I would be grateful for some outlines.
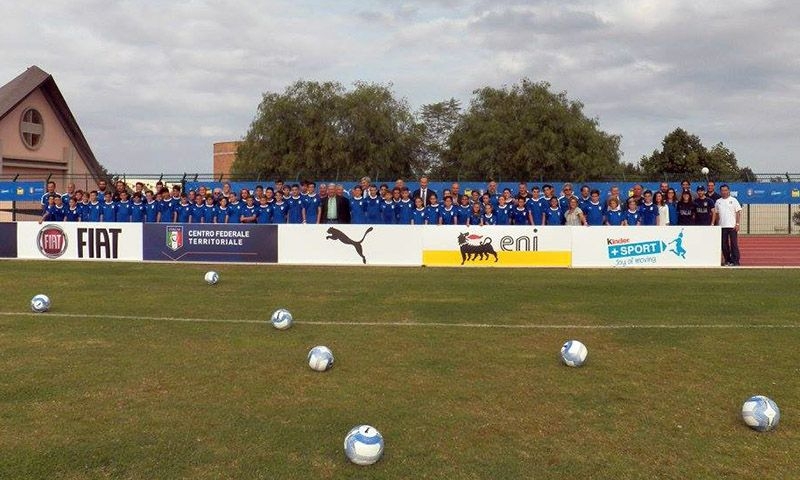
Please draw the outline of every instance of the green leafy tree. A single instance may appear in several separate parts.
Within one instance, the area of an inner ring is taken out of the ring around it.
[[[447,141],[461,118],[461,106],[458,100],[452,98],[446,101],[424,105],[420,109],[419,117],[424,128],[423,147],[423,168],[425,172],[439,178],[448,178],[447,173],[442,171],[443,165],[443,156],[447,149]]]
[[[420,167],[423,129],[416,122],[406,101],[394,98],[391,86],[358,82],[350,92],[337,82],[298,81],[285,89],[284,93],[265,93],[256,115],[238,151],[232,170],[234,176],[240,178],[293,178],[304,177],[318,179],[354,178],[367,174],[388,178],[412,176]]]
[[[487,87],[474,91],[469,108],[462,116],[450,137],[442,157],[442,170],[447,176],[465,179],[566,179],[581,181],[619,175],[626,167],[620,162],[619,137],[599,130],[597,119],[587,118],[583,113],[583,103],[568,99],[565,92],[552,93],[548,83],[524,79],[518,84],[500,89]]]
[[[642,171],[646,178],[653,180],[686,178],[695,179],[703,178],[701,171],[703,167],[709,168],[711,177],[724,180],[739,180],[742,176],[735,154],[720,142],[709,149],[704,146],[699,137],[679,128],[666,135],[662,143],[662,150],[656,150],[649,156],[642,157],[640,164]]]

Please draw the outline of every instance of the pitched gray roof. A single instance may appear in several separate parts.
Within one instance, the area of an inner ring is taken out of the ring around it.
[[[85,161],[90,171],[97,179],[103,175],[103,170],[96,158],[52,76],[35,65],[30,67],[24,72],[6,84],[0,87],[0,121],[7,115],[28,96],[38,88],[41,88],[43,94],[56,113],[59,120],[81,156]]]

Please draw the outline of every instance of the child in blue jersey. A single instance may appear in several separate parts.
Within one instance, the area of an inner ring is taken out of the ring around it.
[[[207,193],[204,205],[203,216],[203,223],[209,224],[214,223],[216,215],[216,206],[214,203],[213,196]]]
[[[440,222],[440,214],[441,206],[438,202],[438,198],[435,194],[431,193],[429,197],[430,203],[426,208],[425,223],[429,225],[438,225]]]
[[[257,211],[256,223],[261,224],[267,224],[272,222],[272,215],[273,205],[269,203],[267,196],[261,196],[258,204]]]
[[[131,204],[131,222],[138,223],[142,223],[145,219],[145,205],[142,201],[142,194],[136,191],[133,196],[133,200]]]
[[[60,222],[64,220],[65,210],[62,197],[54,193],[47,198],[47,205],[44,209],[44,212],[39,221],[40,225],[44,220]]]
[[[383,196],[383,202],[380,203],[381,223],[384,224],[395,224],[396,220],[395,207],[394,205],[392,192],[387,190]]]
[[[493,212],[493,208],[490,202],[490,204],[485,205],[484,210],[484,214],[482,215],[481,224],[484,225],[496,225],[497,219],[496,215]]]
[[[117,203],[116,222],[127,223],[131,222],[133,206],[128,197],[128,192],[124,190],[119,193],[120,199]]]
[[[285,224],[287,221],[288,206],[284,200],[283,190],[276,190],[275,195],[275,200],[272,206],[271,213],[271,223],[276,224]]]
[[[180,200],[175,210],[176,214],[176,222],[181,223],[189,223],[191,218],[192,204],[190,203],[186,194],[183,193],[179,196]]]
[[[412,225],[425,225],[426,208],[424,207],[422,198],[418,197],[414,198],[415,208],[412,213]]]
[[[456,220],[456,215],[457,209],[453,206],[452,197],[447,195],[444,199],[444,206],[440,210],[440,225],[454,225]]]
[[[397,215],[398,224],[408,225],[411,224],[412,214],[415,207],[410,197],[410,191],[406,186],[400,191],[401,198],[395,207]]]
[[[378,194],[376,185],[369,185],[368,194],[364,199],[365,207],[365,223],[372,224],[377,224],[381,223],[381,217],[380,204],[382,201]]]
[[[599,226],[604,225],[605,209],[600,200],[600,193],[598,189],[591,190],[589,201],[583,203],[580,207],[584,214],[586,219],[587,225],[592,226]]]
[[[461,195],[459,199],[459,205],[453,208],[457,209],[456,210],[455,219],[457,225],[468,225],[468,220],[470,216],[471,212],[471,207],[468,195]]]
[[[297,184],[291,185],[291,192],[290,197],[285,200],[287,205],[287,221],[291,224],[302,224],[303,220],[303,215],[302,211],[303,207],[303,198],[300,194],[300,188]]]
[[[69,197],[69,204],[64,213],[64,220],[70,222],[77,222],[81,220],[80,215],[81,210],[78,206],[77,201],[75,197]]]
[[[98,195],[97,191],[90,191],[90,200],[88,206],[84,207],[84,211],[82,217],[83,221],[98,222],[101,220],[102,213],[101,211],[102,209],[101,204],[98,199]]]
[[[496,217],[495,224],[503,226],[510,224],[510,215],[511,207],[506,204],[506,199],[502,196],[497,196],[497,206],[494,212],[494,216]]]
[[[226,197],[221,197],[218,205],[214,208],[215,216],[214,223],[221,224],[226,224],[228,217],[228,201]]]
[[[358,184],[352,190],[352,194],[349,200],[351,224],[366,224],[366,210],[365,212],[366,205],[362,189]]]
[[[152,190],[148,190],[145,194],[145,200],[144,204],[145,214],[145,222],[150,223],[155,223],[158,221],[159,207],[159,203],[156,199],[154,194]]]
[[[159,223],[172,223],[175,219],[175,215],[173,201],[168,189],[164,188],[159,191],[161,198],[158,203]]]
[[[399,225],[399,219],[400,211],[399,209],[402,196],[401,195],[401,189],[396,187],[391,190],[392,196],[392,200],[394,208],[395,218],[394,223]]]
[[[608,204],[609,206],[606,212],[606,219],[605,224],[612,226],[619,226],[623,224],[623,217],[624,213],[620,207],[619,202],[616,198],[613,197],[609,199]]]
[[[516,207],[511,210],[510,214],[512,221],[514,225],[531,225],[531,216],[530,211],[526,208],[526,204],[527,198],[523,197],[518,197],[516,200]]]
[[[81,217],[81,221],[87,221],[89,208],[88,208],[90,201],[89,196],[90,198],[90,192],[85,192],[82,197],[81,201],[78,203],[78,207],[79,213]]]
[[[531,195],[526,202],[526,208],[529,209],[532,225],[544,225],[544,211],[548,205],[544,203],[544,199],[540,195],[540,187],[534,186],[531,191]]]
[[[191,223],[203,223],[204,218],[205,214],[205,208],[204,197],[196,194],[191,210],[190,215],[190,219]]]
[[[565,221],[563,213],[561,209],[560,202],[558,198],[553,195],[550,199],[550,205],[545,211],[545,221],[546,225],[554,226],[557,225],[563,225]]]
[[[470,207],[470,213],[467,220],[467,226],[478,226],[482,224],[481,222],[483,214],[482,210],[482,206],[478,203],[473,203]]]
[[[116,222],[116,213],[117,207],[116,202],[113,201],[111,192],[105,192],[105,201],[101,205],[101,214],[103,222]]]
[[[248,196],[246,200],[246,204],[241,208],[240,213],[240,219],[241,223],[257,223],[258,211],[255,202],[254,197]]]
[[[653,195],[650,190],[646,190],[643,195],[644,201],[640,207],[641,219],[640,224],[647,226],[654,226],[658,224],[659,210],[658,206],[653,201]]]
[[[237,224],[241,223],[241,210],[243,206],[242,203],[238,198],[236,192],[231,192],[229,197],[229,201],[227,211],[227,224]]]
[[[628,201],[628,209],[624,212],[623,219],[623,225],[632,226],[641,225],[641,219],[642,215],[636,200],[635,198],[630,198]]]
[[[309,224],[316,224],[318,220],[318,216],[321,208],[320,196],[315,191],[317,185],[313,182],[307,182],[307,186],[306,195],[303,199],[303,222]],[[334,191],[330,193],[334,196]]]

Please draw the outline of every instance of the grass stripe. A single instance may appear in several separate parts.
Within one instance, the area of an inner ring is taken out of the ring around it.
[[[800,328],[800,324],[649,324],[621,324],[601,325],[559,324],[502,324],[468,323],[420,322],[366,322],[344,321],[295,321],[294,324],[305,325],[328,326],[365,326],[388,327],[440,327],[488,329],[575,329],[598,330],[645,329],[792,329]],[[0,312],[0,316],[21,316],[43,318],[73,318],[156,321],[168,322],[209,323],[253,324],[267,324],[267,320],[235,319],[229,320],[210,318],[189,318],[88,314],[64,313],[49,312],[42,314],[30,312]]]

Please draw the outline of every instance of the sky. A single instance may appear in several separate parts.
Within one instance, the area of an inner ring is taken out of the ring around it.
[[[800,171],[800,3],[791,0],[703,2],[679,0],[551,0],[522,2],[501,0],[351,1],[168,1],[44,0],[0,3],[0,85],[36,64],[54,77],[99,161],[112,173],[211,173],[214,142],[242,139],[265,92],[280,92],[297,80],[338,81],[347,86],[358,80],[392,84],[395,95],[406,99],[415,111],[424,104],[456,98],[467,108],[475,88],[512,86],[523,78],[550,82],[552,90],[584,103],[584,114],[598,119],[601,130],[622,136],[623,161],[634,163],[660,146],[665,135],[679,127],[699,136],[708,148],[721,141],[736,154],[740,165],[761,173]]]

